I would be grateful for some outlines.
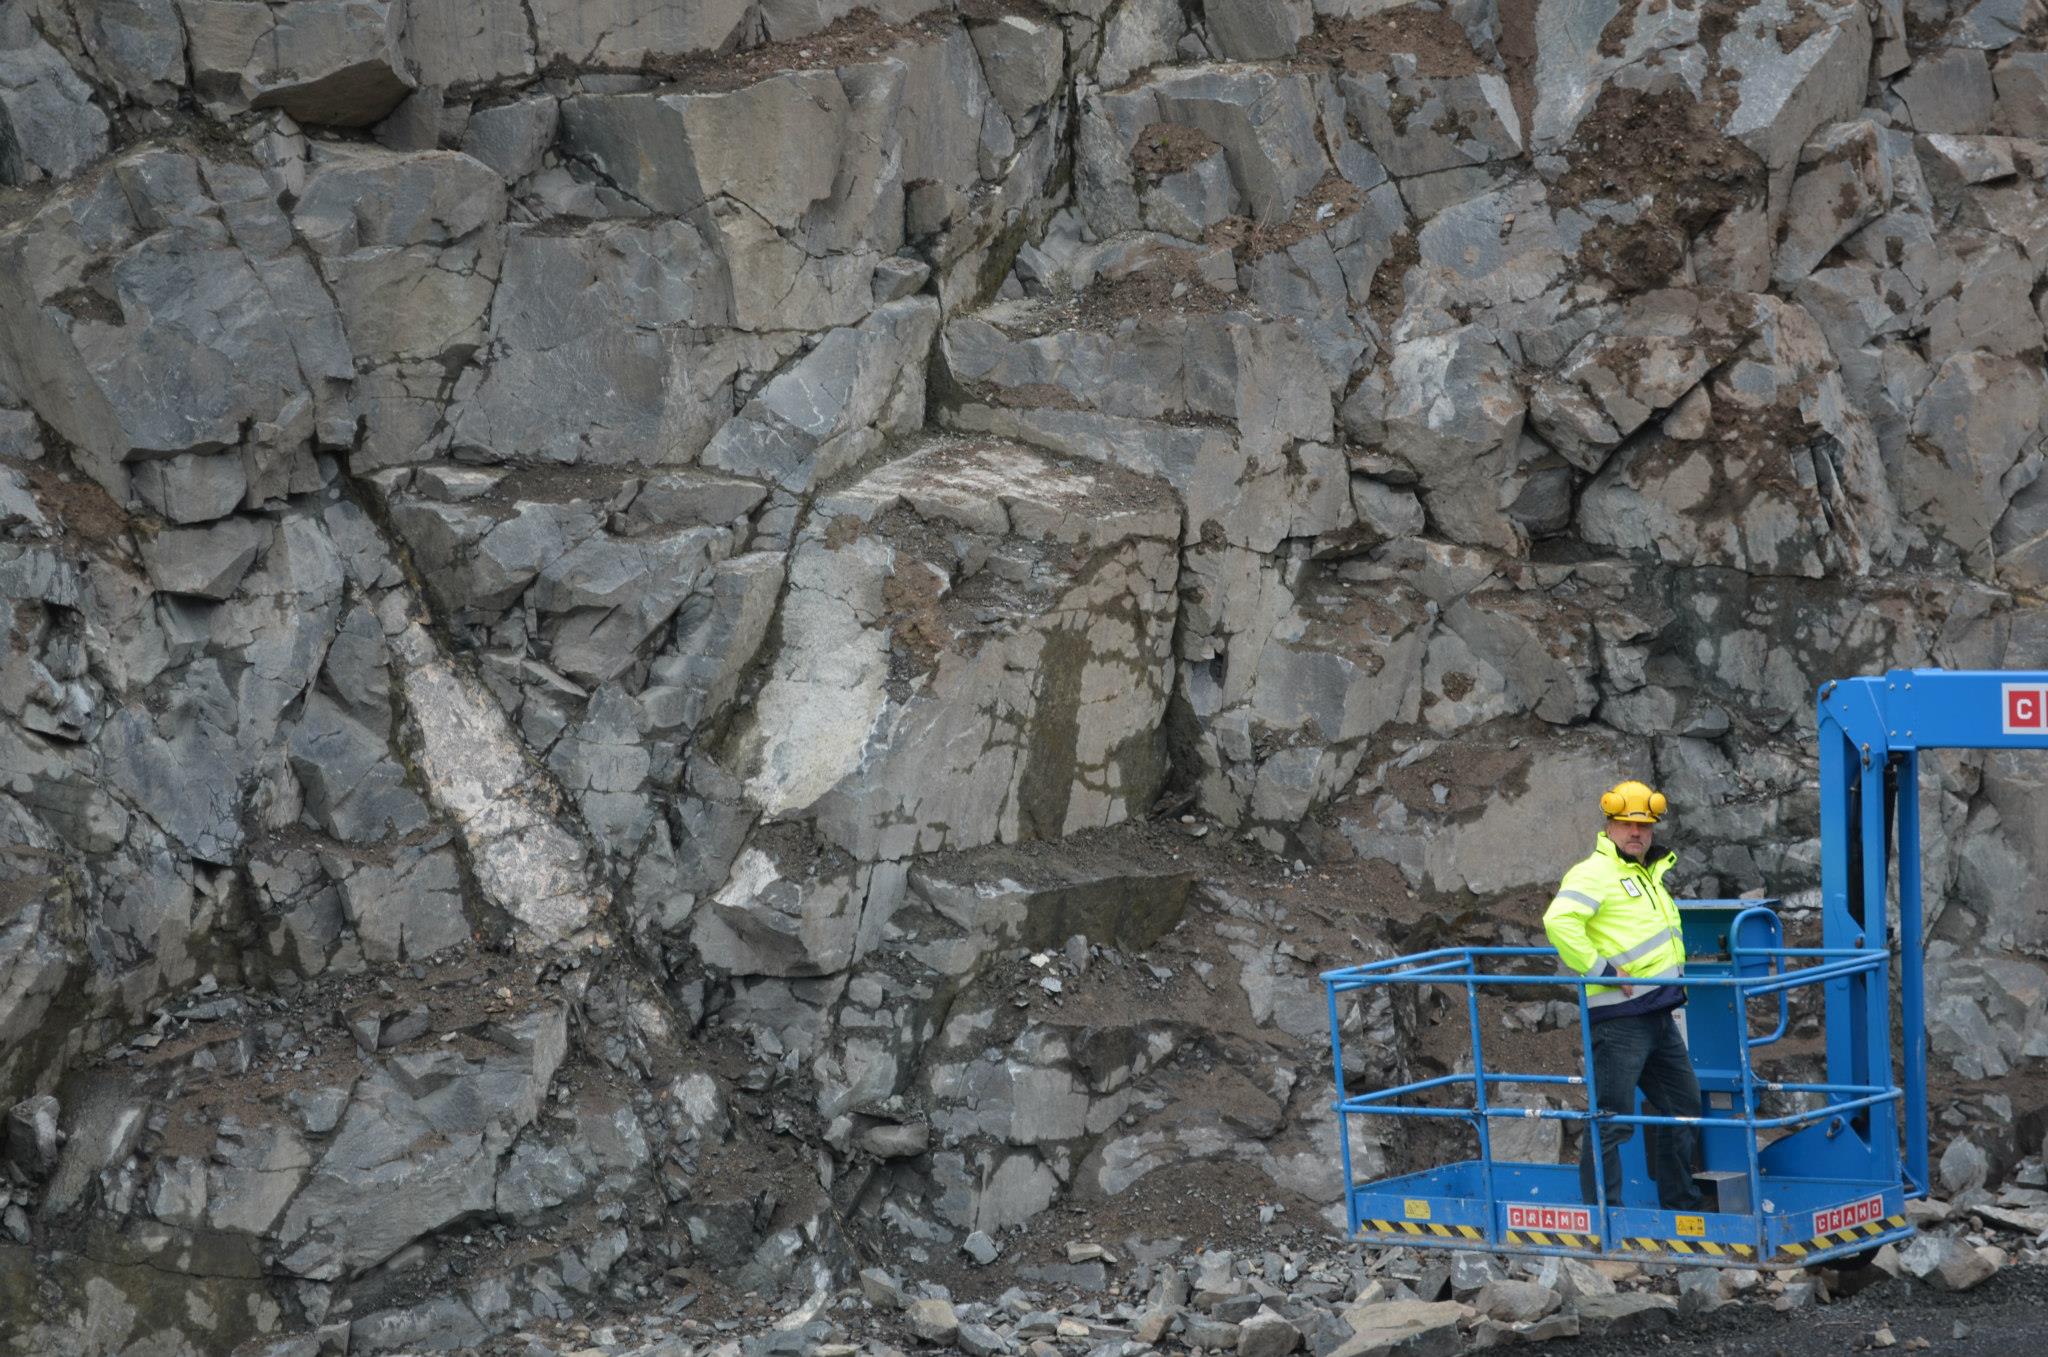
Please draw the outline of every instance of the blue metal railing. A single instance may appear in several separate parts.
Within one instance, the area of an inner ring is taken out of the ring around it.
[[[1684,1117],[1645,1113],[1623,1115],[1601,1111],[1594,1081],[1588,988],[1603,980],[1547,970],[1539,974],[1481,971],[1482,959],[1557,962],[1549,947],[1450,947],[1324,972],[1335,1072],[1341,1155],[1351,1232],[1359,1229],[1349,1119],[1353,1114],[1458,1119],[1471,1123],[1479,1140],[1481,1188],[1487,1219],[1492,1220],[1499,1204],[1489,1130],[1491,1120],[1511,1117],[1586,1123],[1592,1163],[1600,1164],[1602,1125],[1743,1128],[1746,1145],[1747,1203],[1760,1201],[1760,1132],[1803,1126],[1904,1096],[1897,1085],[1770,1082],[1755,1078],[1750,1050],[1780,1039],[1787,1028],[1791,990],[1884,969],[1889,959],[1884,949],[1745,947],[1739,941],[1742,919],[1757,915],[1776,917],[1762,908],[1742,911],[1728,933],[1729,974],[1686,975],[1659,982],[1689,989],[1732,989],[1739,1037],[1735,1044],[1741,1100],[1736,1116]],[[1345,1087],[1339,995],[1392,984],[1463,986],[1471,1038],[1472,1072],[1437,1076],[1356,1095]],[[1575,989],[1580,1023],[1582,1075],[1491,1073],[1485,1067],[1479,1000],[1480,989],[1559,985]],[[1490,1100],[1489,1087],[1504,1083],[1584,1087],[1587,1110],[1500,1106]],[[1759,1091],[1824,1095],[1824,1105],[1773,1117],[1756,1116]],[[1748,1035],[1748,1000],[1774,994],[1781,996],[1777,1028],[1761,1038]],[[1395,1098],[1457,1087],[1472,1089],[1470,1106],[1394,1105]],[[1594,1172],[1594,1208],[1603,1221],[1609,1209],[1604,1173]],[[1789,969],[1795,960],[1813,963]]]

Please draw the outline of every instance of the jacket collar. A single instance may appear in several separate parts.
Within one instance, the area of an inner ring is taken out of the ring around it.
[[[1624,856],[1603,829],[1596,834],[1595,852],[1625,866],[1640,866],[1644,869],[1661,874],[1676,863],[1676,853],[1665,849],[1653,840],[1640,864]]]

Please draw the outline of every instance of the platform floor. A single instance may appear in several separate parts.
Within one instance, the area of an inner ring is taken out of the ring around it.
[[[1362,1240],[1412,1246],[1680,1262],[1727,1266],[1795,1266],[1867,1250],[1910,1236],[1900,1184],[1767,1176],[1760,1179],[1759,1211],[1670,1212],[1652,1206],[1618,1205],[1603,1212],[1581,1200],[1576,1165],[1492,1163],[1492,1205],[1487,1199],[1485,1162],[1473,1160],[1352,1187],[1347,1205],[1353,1234]]]

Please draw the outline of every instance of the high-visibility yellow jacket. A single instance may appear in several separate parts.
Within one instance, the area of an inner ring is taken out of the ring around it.
[[[1618,976],[1622,967],[1627,969],[1626,983],[1636,987],[1635,995],[1624,995],[1618,985],[1588,985],[1587,1003],[1604,1016],[1620,1016],[1613,1011],[1625,1005],[1628,1012],[1656,1011],[1683,1002],[1683,987],[1659,988],[1683,974],[1684,948],[1679,912],[1662,879],[1676,861],[1675,854],[1654,849],[1647,862],[1638,863],[1623,856],[1604,832],[1597,836],[1594,852],[1568,870],[1544,915],[1545,932],[1570,970],[1591,977]]]

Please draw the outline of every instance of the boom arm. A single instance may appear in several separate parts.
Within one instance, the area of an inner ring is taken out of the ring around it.
[[[1894,670],[1882,677],[1829,681],[1818,690],[1818,729],[1821,790],[1823,945],[1829,948],[1883,946],[1894,936],[1885,908],[1892,865],[1897,867],[1899,982],[1905,1121],[1905,1177],[1909,1192],[1924,1195],[1928,1187],[1925,1007],[1918,799],[1918,751],[1930,748],[2048,748],[2048,671],[1957,671]],[[1860,1084],[1889,1078],[1889,1002],[1874,972],[1827,985],[1827,1059],[1830,1078]],[[1897,1143],[1896,1114],[1888,1104],[1859,1118],[1857,1128],[1876,1155]],[[1857,1024],[1864,1024],[1869,1040],[1854,1041]],[[1886,1062],[1882,1069],[1867,1068],[1875,1058]]]

